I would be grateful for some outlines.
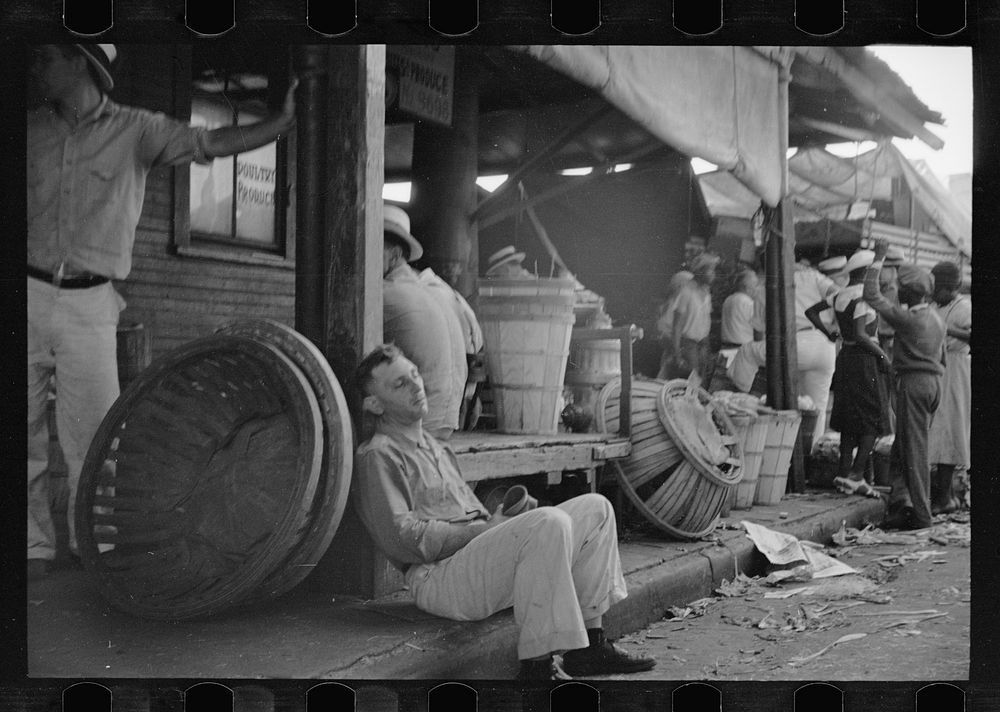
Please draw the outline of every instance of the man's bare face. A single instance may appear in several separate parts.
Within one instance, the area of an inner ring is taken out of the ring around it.
[[[378,415],[384,414],[392,419],[410,423],[422,418],[428,413],[428,405],[423,380],[415,364],[405,357],[401,356],[388,363],[381,364],[372,371],[372,382],[368,398],[373,399],[367,407]]]
[[[86,60],[77,53],[70,53],[69,57],[65,56],[62,48],[56,45],[40,45],[31,49],[29,69],[29,90],[45,101],[53,101],[68,95],[69,91],[76,87],[82,75],[86,76]]]

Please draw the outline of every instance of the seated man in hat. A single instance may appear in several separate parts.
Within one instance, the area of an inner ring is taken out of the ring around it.
[[[463,327],[454,307],[448,301],[454,299],[438,287],[428,286],[408,263],[418,260],[423,254],[423,248],[410,232],[410,218],[402,208],[386,203],[384,209],[383,294],[383,330],[385,341],[394,343],[409,356],[420,369],[426,381],[429,412],[424,426],[439,439],[447,439],[459,426],[459,419],[468,373]]]
[[[895,328],[893,366],[896,378],[896,432],[892,455],[901,464],[893,478],[889,506],[889,515],[883,525],[887,528],[915,529],[929,527],[932,521],[929,494],[930,486],[928,438],[932,417],[939,403],[945,358],[945,328],[941,319],[929,303],[933,287],[931,273],[915,265],[903,263],[898,267],[899,305],[895,305],[880,292],[878,277],[888,250],[888,242],[882,238],[875,242],[875,261],[866,271],[863,292],[864,299]]]
[[[614,512],[609,501],[600,494],[585,494],[553,507],[543,507],[506,517],[501,506],[491,516],[462,478],[454,453],[426,432],[421,423],[427,412],[427,399],[419,369],[393,345],[380,345],[365,357],[357,369],[355,385],[367,413],[375,417],[376,433],[358,449],[352,486],[358,513],[379,548],[403,574],[419,609],[454,620],[479,620],[512,606],[519,631],[518,656],[521,661],[519,678],[567,679],[552,654],[567,649],[562,662],[566,672],[581,676],[642,671],[654,667],[653,659],[628,654],[604,638],[601,619],[611,606],[627,596],[620,563]]]
[[[136,228],[143,205],[146,176],[154,168],[224,157],[268,144],[290,129],[295,119],[294,80],[289,87],[282,109],[257,123],[209,130],[161,114],[115,103],[107,95],[114,86],[112,69],[118,52],[113,44],[34,45],[29,59],[27,135],[28,496],[28,578],[43,576],[55,555],[55,534],[49,510],[47,466],[48,447],[47,400],[50,378],[57,373],[56,412],[60,444],[67,464],[69,549],[76,551],[73,503],[85,454],[101,421],[119,394],[116,354],[116,326],[124,303],[110,282],[129,276]]]

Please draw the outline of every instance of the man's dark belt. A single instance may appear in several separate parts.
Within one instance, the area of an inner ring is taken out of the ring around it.
[[[55,275],[49,272],[27,265],[27,272],[29,276],[48,283],[62,289],[83,289],[98,286],[106,283],[111,280],[107,277],[96,275],[86,275],[76,276],[60,279]]]

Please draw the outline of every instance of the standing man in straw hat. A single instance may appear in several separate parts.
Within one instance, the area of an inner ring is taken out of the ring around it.
[[[119,393],[116,356],[116,326],[124,303],[110,282],[129,276],[136,227],[143,203],[146,176],[152,168],[194,161],[203,162],[269,144],[292,127],[295,111],[293,94],[297,81],[291,83],[282,108],[259,123],[211,130],[193,127],[158,113],[116,104],[106,96],[114,85],[112,69],[118,52],[113,44],[38,45],[31,49],[28,80],[27,165],[28,442],[28,574],[32,578],[44,575],[55,554],[54,529],[49,511],[47,467],[48,433],[46,411],[50,377],[56,378],[56,421],[68,471],[70,548],[75,551],[74,500],[83,460],[95,431]]]
[[[878,313],[895,327],[893,366],[895,374],[896,402],[896,433],[892,454],[893,460],[898,459],[900,466],[893,475],[888,517],[882,524],[883,528],[916,529],[929,527],[932,522],[929,494],[930,486],[928,439],[932,416],[939,405],[945,358],[945,328],[941,319],[928,302],[933,290],[933,279],[929,272],[915,265],[903,264],[898,267],[899,305],[893,305],[879,290],[878,275],[888,250],[887,240],[880,239],[875,242],[874,262],[867,270],[864,280],[863,297]]]
[[[410,218],[400,206],[384,203],[383,328],[385,340],[394,343],[420,370],[425,379],[428,407],[425,428],[439,439],[448,439],[459,426],[459,419],[468,373],[463,327],[457,313],[442,297],[441,291],[422,282],[419,275],[408,263],[417,261],[423,254],[423,248],[410,231]]]

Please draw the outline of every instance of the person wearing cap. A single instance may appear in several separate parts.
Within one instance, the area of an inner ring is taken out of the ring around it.
[[[716,269],[720,259],[717,255],[705,252],[695,257],[690,265],[693,278],[682,285],[676,297],[670,335],[673,358],[669,374],[671,378],[686,378],[693,372],[697,372],[702,378],[706,378],[709,364],[709,340],[712,304],[711,286],[716,279]]]
[[[28,577],[43,576],[55,554],[55,537],[47,496],[47,396],[50,377],[56,376],[56,417],[60,444],[67,462],[69,547],[75,554],[74,500],[84,456],[101,421],[119,394],[116,354],[116,326],[124,303],[110,282],[129,276],[136,228],[143,205],[146,176],[154,168],[196,161],[203,163],[268,144],[292,128],[295,112],[293,80],[280,110],[257,123],[209,130],[143,109],[118,104],[109,99],[117,50],[113,43],[32,46],[29,57],[27,135],[28,479]]]
[[[863,279],[875,256],[871,250],[859,250],[850,257],[843,269],[849,276],[848,285],[832,297],[831,301],[842,338],[842,346],[837,356],[833,387],[833,404],[830,426],[840,433],[840,449],[839,474],[833,484],[846,493],[876,497],[880,495],[864,478],[876,441],[891,432],[889,400],[888,358],[877,342],[878,315],[863,299]]]
[[[849,278],[845,269],[848,261],[846,256],[841,255],[824,259],[817,264],[817,270],[832,280],[840,288],[847,286]]]
[[[512,606],[519,632],[517,647],[520,679],[551,679],[644,671],[656,666],[652,658],[628,653],[604,638],[603,618],[612,605],[628,596],[620,561],[614,508],[602,494],[586,493],[555,506],[544,506],[508,516],[501,506],[489,513],[462,477],[454,452],[422,428],[428,401],[419,369],[392,345],[381,345],[365,356],[355,372],[356,391],[363,396],[363,407],[376,421],[376,433],[358,448],[351,494],[362,522],[389,561],[400,570],[419,610],[454,620],[481,620]],[[561,667],[552,655],[564,650]]]
[[[904,263],[898,267],[899,305],[894,304],[880,293],[878,277],[889,246],[887,240],[881,239],[875,241],[874,262],[867,270],[864,281],[863,296],[882,318],[887,319],[895,328],[893,363],[896,395],[896,431],[891,458],[900,464],[893,472],[888,516],[882,524],[884,528],[916,529],[928,527],[932,524],[929,495],[930,484],[928,442],[931,420],[940,400],[945,358],[945,327],[940,317],[928,302],[933,289],[933,279],[930,273],[918,266]]]
[[[823,321],[821,313],[830,307],[829,299],[839,291],[838,286],[829,278],[807,263],[799,261],[794,265],[793,280],[799,391],[810,398],[819,413],[825,414],[836,361],[836,333]],[[818,443],[825,429],[825,417],[817,417],[812,438],[813,443]]]
[[[384,203],[383,296],[383,334],[386,341],[394,343],[420,368],[425,380],[429,411],[425,423],[426,429],[439,439],[447,439],[460,425],[459,420],[468,372],[463,328],[454,304],[454,294],[421,280],[420,275],[408,264],[422,258],[423,248],[410,231],[410,217],[400,206]]]
[[[484,276],[488,279],[530,279],[535,277],[521,265],[525,257],[525,252],[517,251],[514,246],[505,246],[488,257],[487,268]]]
[[[929,438],[929,460],[933,469],[931,475],[931,514],[947,513],[956,510],[960,504],[952,489],[955,470],[968,468],[970,464],[971,406],[971,357],[970,352],[972,309],[969,299],[958,293],[962,280],[960,268],[953,262],[944,261],[936,264],[932,271],[934,281],[933,298],[936,310],[946,329],[946,361],[941,390],[941,399],[932,421]]]

